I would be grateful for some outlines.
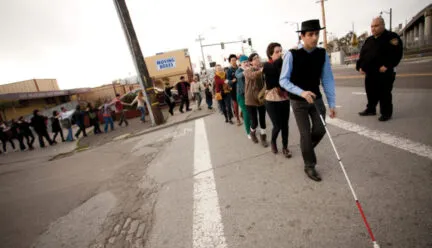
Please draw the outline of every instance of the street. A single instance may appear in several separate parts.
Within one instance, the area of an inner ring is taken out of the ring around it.
[[[127,139],[114,139],[91,147],[84,151],[53,159],[52,155],[60,151],[47,150],[42,153],[8,154],[0,157],[0,245],[5,248],[46,247],[71,247],[108,248],[115,247],[178,248],[291,247],[295,248],[328,247],[372,247],[372,243],[354,201],[327,136],[322,141],[316,149],[318,161],[317,169],[324,179],[318,184],[305,176],[299,144],[299,135],[293,112],[290,116],[289,147],[294,156],[289,159],[251,142],[245,135],[244,128],[224,123],[223,117],[217,111],[207,116]],[[405,61],[397,68],[398,74],[393,92],[394,116],[389,122],[378,122],[378,116],[360,117],[357,113],[365,109],[366,101],[362,76],[351,67],[343,66],[335,67],[337,118],[328,121],[328,127],[376,238],[381,247],[419,248],[432,247],[432,112],[429,108],[432,104],[432,59]],[[267,117],[267,135],[271,132],[271,121]]]

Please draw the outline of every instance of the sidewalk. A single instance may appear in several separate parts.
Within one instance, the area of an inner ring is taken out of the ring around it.
[[[114,131],[109,130],[105,135],[105,133],[96,135],[93,134],[93,131],[87,133],[88,137],[80,138],[77,144],[77,149],[83,149],[91,147],[98,146],[108,143],[112,141],[119,140],[142,135],[147,133],[152,132],[189,121],[209,115],[215,113],[215,110],[209,110],[203,106],[201,110],[196,110],[195,105],[191,105],[192,111],[183,113],[180,113],[177,109],[172,117],[165,108],[162,110],[165,118],[165,123],[161,125],[152,127],[151,122],[148,115],[145,123],[141,123],[139,118],[130,119],[128,120],[129,124],[127,127],[123,125],[122,127],[118,126],[118,122],[115,122],[114,127]],[[103,124],[100,129],[103,130]]]

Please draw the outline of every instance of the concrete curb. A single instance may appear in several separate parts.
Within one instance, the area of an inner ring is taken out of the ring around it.
[[[140,136],[153,132],[161,130],[167,128],[177,125],[192,121],[194,121],[194,120],[206,117],[215,113],[216,112],[213,112],[209,113],[202,115],[189,118],[179,121],[154,127],[147,130],[142,131],[138,133],[132,134],[124,138],[125,139],[127,139]]]

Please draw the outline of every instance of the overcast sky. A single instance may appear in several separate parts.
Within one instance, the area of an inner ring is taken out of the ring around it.
[[[126,77],[136,73],[112,0],[0,0],[0,84],[35,78],[57,78],[61,89],[97,86],[108,83],[114,79]],[[251,37],[255,49],[264,57],[267,44],[274,41],[281,43],[284,48],[290,48],[296,44],[295,25],[284,24],[285,21],[300,22],[304,20],[321,18],[321,7],[315,0],[234,0],[221,0],[215,1],[197,0],[126,0],[145,57],[161,52],[185,48],[190,50],[193,64],[197,64],[201,56],[199,45],[195,40],[200,32],[205,38],[205,44]],[[423,8],[432,2],[429,0],[416,0],[412,1],[400,0],[328,0],[326,4],[327,30],[337,36],[342,36],[352,29],[353,21],[357,33],[368,31],[371,19],[382,11],[393,7],[393,27],[408,21]],[[224,52],[219,47],[205,48],[205,53],[218,62],[231,53],[241,53],[241,44],[226,45]],[[389,16],[383,15],[388,24]]]

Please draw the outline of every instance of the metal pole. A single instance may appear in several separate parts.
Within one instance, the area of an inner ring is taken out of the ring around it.
[[[389,31],[392,31],[392,8],[390,8],[390,27]]]
[[[325,27],[326,27],[325,9],[324,4],[324,0],[321,0],[322,13],[323,25]],[[327,32],[325,28],[324,30],[324,48],[327,49]]]
[[[199,39],[201,51],[203,60],[204,71],[206,71],[206,63],[204,54],[202,42],[203,38],[202,39],[201,35],[199,35]]]
[[[134,30],[132,22],[126,5],[125,0],[113,0],[118,15],[129,46],[130,51],[132,55],[136,71],[138,76],[138,80],[143,90],[145,96],[145,100],[147,104],[152,125],[158,125],[164,123],[164,118],[159,106],[153,87],[152,81],[149,74],[144,58],[142,54],[136,34]],[[155,105],[153,107],[153,101]]]
[[[297,33],[298,37],[298,45],[302,44],[301,43],[301,37],[299,33]],[[295,31],[300,31],[299,24],[300,23],[296,22],[297,30]]]

